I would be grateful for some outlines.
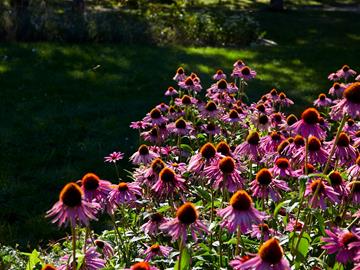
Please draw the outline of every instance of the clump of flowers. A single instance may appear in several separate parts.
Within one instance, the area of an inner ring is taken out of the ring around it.
[[[305,108],[300,115],[288,113],[294,103],[282,90],[273,88],[252,104],[245,103],[246,87],[257,77],[257,72],[239,59],[234,63],[232,73],[227,75],[221,68],[212,74],[212,83],[205,92],[199,75],[180,67],[176,70],[173,84],[164,91],[164,101],[154,106],[141,120],[130,123],[130,127],[139,131],[139,147],[129,158],[134,169],[127,172],[127,179],[121,179],[118,164],[125,156],[120,152],[114,152],[105,157],[105,162],[113,164],[117,178],[106,180],[94,173],[86,173],[75,181],[71,179],[60,192],[59,200],[46,214],[53,222],[72,231],[63,246],[41,263],[42,269],[96,270],[103,269],[153,270],[160,269],[233,269],[237,270],[256,269],[277,270],[300,269],[360,269],[360,179],[360,122],[360,83],[352,80],[359,80],[355,70],[346,65],[329,75],[329,95],[320,94],[313,103],[315,107]],[[106,231],[94,230],[93,223],[99,218],[105,221]]]

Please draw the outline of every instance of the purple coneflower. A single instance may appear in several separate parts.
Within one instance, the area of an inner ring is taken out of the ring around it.
[[[183,136],[185,135],[189,135],[189,134],[193,129],[190,123],[186,121],[182,118],[178,118],[174,123],[170,123],[167,127],[168,127],[169,131],[175,134]]]
[[[334,190],[336,192],[340,195],[343,196],[347,196],[349,192],[346,186],[346,184],[341,175],[338,171],[333,171],[328,175],[330,182],[330,183]]]
[[[270,195],[273,201],[278,201],[281,197],[279,191],[278,193],[278,189],[286,191],[290,191],[290,189],[285,181],[281,180],[274,179],[272,174],[271,173],[267,168],[264,168],[259,171],[258,171],[256,175],[256,179],[250,183],[253,194],[256,197],[267,199],[270,193]]]
[[[292,169],[289,160],[286,158],[278,158],[275,162],[274,167],[270,169],[271,173],[272,173],[276,176],[278,176],[281,178],[292,177],[296,176],[296,174]]]
[[[344,65],[343,67],[336,72],[336,75],[340,78],[344,78],[346,80],[350,77],[352,77],[356,75],[356,71],[352,70],[348,65]]]
[[[236,156],[240,157],[244,157],[248,156],[252,161],[257,162],[259,161],[259,158],[261,153],[260,148],[260,137],[258,132],[252,130],[246,138],[245,142],[244,142],[237,146],[234,152]]]
[[[185,72],[183,68],[181,67],[179,67],[176,72],[175,77],[174,75],[173,80],[178,81],[178,82],[181,81],[185,80],[186,78]]]
[[[166,91],[164,95],[167,96],[176,96],[178,93],[177,89],[176,91],[171,85]]]
[[[233,65],[234,68],[241,68],[246,65],[244,61],[240,59],[238,59]]]
[[[301,117],[302,118],[290,127],[295,130],[295,132],[306,138],[310,136],[314,136],[320,138],[324,138],[326,134],[325,133],[322,129],[319,124],[319,120],[320,116],[319,112],[314,108],[308,108],[302,113]]]
[[[320,95],[319,93],[318,100],[317,98],[314,102],[314,105],[317,107],[327,107],[331,105],[332,105],[332,101],[329,97],[328,99],[325,94],[321,93]]]
[[[107,162],[111,163],[115,163],[119,160],[122,160],[124,156],[125,155],[121,152],[114,152],[110,154],[108,155],[110,156],[104,157],[106,163]]]
[[[345,85],[341,83],[335,82],[329,90],[329,94],[338,98],[341,98],[345,89],[346,89],[346,86]]]
[[[344,98],[337,103],[336,105],[332,106],[331,116],[335,119],[339,119],[345,115],[346,114],[350,115],[354,120],[360,116],[360,82],[356,82],[351,84],[345,89],[343,94]]]
[[[138,130],[142,129],[146,129],[149,125],[150,124],[144,121],[134,121],[136,122],[131,122],[130,127],[133,129],[138,129]]]
[[[164,123],[166,123],[167,119],[162,114],[160,109],[156,108],[153,108],[146,116],[143,120],[147,122],[152,123],[154,125],[160,125]]]
[[[251,233],[251,237],[259,239],[259,240],[262,239],[265,241],[267,241],[270,237],[271,235],[274,236],[275,232],[276,231],[271,228],[269,228],[268,224],[264,223],[259,223],[261,224],[253,224],[252,227]]]
[[[270,135],[265,136],[260,139],[260,148],[264,153],[275,152],[280,143],[285,139],[283,135],[279,132],[274,131],[269,134]]]
[[[196,92],[200,92],[202,89],[201,84],[200,86],[199,79],[197,77],[193,78],[190,76],[183,81],[178,82],[179,87],[183,88],[181,89],[191,90]]]
[[[232,157],[226,156],[219,160],[216,160],[216,162],[209,166],[204,170],[204,174],[210,178],[214,189],[226,189],[231,192],[235,191],[243,186],[243,181],[244,181],[240,175],[240,172],[238,168],[236,162]]]
[[[213,79],[219,81],[217,80],[226,79],[226,75],[220,68],[219,71],[218,69],[214,75],[213,74]]]
[[[143,260],[148,261],[149,261],[154,257],[158,256],[167,258],[169,255],[172,249],[171,247],[162,246],[158,244],[153,244],[152,246],[148,247],[147,248],[144,252],[144,255],[146,255],[145,259]]]
[[[187,239],[187,232],[189,228],[192,236],[195,241],[197,240],[196,232],[200,234],[200,235],[204,232],[209,233],[207,227],[200,221],[198,216],[198,212],[193,204],[189,202],[186,202],[176,210],[176,217],[161,225],[160,229],[165,231],[171,236],[174,241],[181,239],[185,243]]]
[[[251,79],[255,78],[257,72],[251,69],[247,66],[244,66],[238,69],[234,70],[233,75],[235,77],[241,78],[247,81],[247,80],[251,80]]]
[[[73,228],[77,223],[81,224],[88,225],[90,220],[96,220],[96,213],[100,210],[100,206],[98,203],[86,201],[83,195],[83,192],[79,186],[75,183],[68,183],[62,190],[59,197],[59,201],[47,212],[47,217],[52,217],[52,223],[58,223],[59,226],[66,226],[70,223]]]
[[[299,220],[295,221],[297,220],[293,218],[291,218],[289,222],[287,224],[285,228],[285,231],[292,232],[299,232],[299,233],[301,232],[304,225],[304,222],[303,222]]]
[[[227,228],[230,233],[232,233],[236,231],[239,226],[241,231],[241,232],[245,233],[251,228],[252,224],[259,224],[265,219],[266,215],[254,208],[252,199],[245,190],[239,190],[231,197],[229,206],[223,209],[217,210],[217,215],[223,219],[220,225],[223,227]]]
[[[149,220],[144,224],[141,227],[141,228],[145,233],[149,235],[154,236],[159,232],[160,226],[170,220],[166,218],[160,213],[154,213],[149,216]]]
[[[328,79],[331,81],[336,81],[340,80],[339,76],[335,73],[332,73],[328,75]]]
[[[134,153],[130,158],[130,159],[132,162],[132,163],[137,165],[140,164],[148,164],[155,158],[159,155],[149,149],[148,146],[147,146],[143,144],[139,147],[137,152]]]
[[[223,116],[222,119],[224,122],[235,123],[241,121],[243,119],[236,110],[232,109],[229,113]]]
[[[137,199],[135,195],[141,196],[142,192],[141,187],[140,188],[136,182],[132,183],[120,182],[119,184],[114,186],[109,195],[109,208],[110,206],[109,212],[112,214],[117,207],[123,204],[132,205],[133,205]]]
[[[114,254],[113,248],[112,247],[107,241],[103,241],[103,240],[98,239],[94,241],[94,242],[96,246],[102,253],[106,259],[111,259]]]
[[[317,180],[310,180],[307,185],[306,188],[304,195],[305,197],[310,196],[311,198],[309,201],[311,208],[315,208],[319,207],[324,210],[326,209],[325,199],[327,199],[332,203],[338,203],[339,201],[339,197],[338,199],[339,194],[335,192],[333,188],[327,184],[327,182],[320,179],[315,179]],[[318,191],[317,196],[314,196],[316,191],[317,189]]]
[[[101,258],[101,253],[97,252],[95,247],[91,247],[86,250],[83,258],[82,261],[81,268],[80,266],[79,270],[97,270],[105,268],[106,262],[105,260]],[[66,255],[60,259],[62,261],[66,263],[66,264],[59,267],[58,270],[72,270],[73,260],[69,255]]]
[[[104,203],[111,189],[110,185],[112,184],[108,181],[102,180],[95,174],[91,173],[86,173],[80,181],[81,183],[81,187],[83,191],[85,199],[88,201],[93,201],[94,198],[99,203]]]
[[[181,98],[176,98],[175,100],[175,104],[178,106],[189,106],[193,104],[196,104],[197,103],[197,99],[194,98],[187,95],[185,95]]]
[[[200,106],[199,110],[202,117],[207,117],[214,118],[218,116],[220,112],[215,102],[210,100],[210,101],[207,102],[205,106]]]
[[[358,156],[354,165],[350,166],[347,170],[347,172],[351,178],[360,178],[360,156]]]
[[[263,270],[271,270],[269,269],[278,270],[291,270],[290,265],[286,258],[284,257],[284,253],[282,248],[280,245],[278,240],[274,238],[271,238],[261,245],[258,252],[257,256],[243,263],[240,268],[233,268],[236,270],[244,270],[248,269]]]
[[[321,142],[317,137],[311,136],[308,140],[308,162],[313,164],[316,163],[324,164],[327,162],[328,156],[329,155],[327,151],[323,149]],[[304,145],[303,147],[299,148],[293,157],[292,161],[297,161],[297,163],[301,164],[305,160],[305,156],[306,150]]]
[[[171,196],[180,191],[181,191],[185,190],[185,185],[184,187],[185,180],[179,176],[171,169],[167,167],[166,167],[161,170],[159,177],[157,181],[152,188],[158,195],[163,196]]]
[[[202,125],[202,127],[203,131],[209,135],[212,135],[213,136],[220,133],[220,131],[221,131],[219,126],[215,124],[210,122],[210,123]]]
[[[285,95],[286,94],[282,92],[279,95],[279,99],[275,102],[281,106],[285,107],[289,107],[295,103]]]
[[[213,144],[209,143],[206,143],[206,144],[202,146],[199,152],[191,157],[188,166],[188,170],[197,173],[201,173],[205,167],[206,167],[212,164],[211,163],[220,158],[220,154],[217,154],[216,150]]]
[[[352,261],[360,249],[360,236],[354,232],[349,231],[338,228],[334,228],[334,231],[326,230],[327,237],[322,237],[322,241],[326,243],[320,248],[327,250],[328,254],[336,254],[336,260],[341,263],[345,264]]]
[[[356,180],[357,181],[353,181],[347,184],[348,189],[350,193],[349,197],[352,198],[352,201],[354,205],[359,205],[360,203],[360,181]]]
[[[350,139],[348,135],[344,132],[341,132],[338,138],[338,140],[335,146],[334,158],[339,161],[340,166],[351,164],[356,160],[357,154],[356,149],[352,146],[350,144]],[[335,142],[335,138],[330,142],[328,144],[329,151],[333,146]]]

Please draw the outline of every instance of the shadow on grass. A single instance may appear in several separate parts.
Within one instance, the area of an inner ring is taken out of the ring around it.
[[[105,179],[117,182],[115,172],[111,166],[103,163],[103,157],[113,150],[126,152],[126,160],[137,147],[137,133],[129,128],[129,122],[139,120],[156,104],[166,100],[163,96],[165,89],[174,83],[171,79],[178,65],[184,65],[188,72],[193,71],[199,74],[205,88],[210,84],[210,76],[218,68],[223,68],[229,74],[233,62],[240,57],[257,71],[259,76],[248,85],[247,93],[253,102],[273,87],[280,89],[296,102],[293,111],[299,113],[305,106],[309,106],[320,92],[327,92],[331,84],[326,79],[327,75],[346,63],[358,70],[359,49],[359,23],[353,14],[291,11],[283,14],[274,14],[262,12],[256,14],[268,38],[276,41],[280,45],[273,47],[258,47],[242,49],[196,48],[167,48],[136,46],[96,45],[24,44],[0,44],[0,101],[1,140],[0,163],[0,242],[32,247],[42,242],[59,238],[65,234],[44,218],[45,213],[57,199],[58,193],[65,183],[79,179],[87,172],[95,172]],[[120,166],[129,170],[129,162],[123,161]],[[121,174],[126,179],[126,173]]]

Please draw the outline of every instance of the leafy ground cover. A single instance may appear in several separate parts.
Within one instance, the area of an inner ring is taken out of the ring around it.
[[[70,180],[79,179],[86,171],[93,171],[107,180],[116,177],[103,161],[103,157],[113,150],[123,150],[128,157],[137,147],[137,134],[128,128],[130,122],[141,117],[160,100],[177,66],[184,65],[187,70],[193,70],[206,80],[218,67],[228,67],[227,74],[234,60],[242,58],[258,71],[259,75],[247,90],[251,100],[258,99],[268,89],[275,87],[285,91],[296,103],[294,111],[299,112],[303,105],[310,104],[316,94],[327,91],[324,86],[330,86],[325,76],[345,63],[358,69],[356,61],[360,57],[358,48],[360,40],[358,14],[354,13],[311,11],[299,11],[273,14],[264,12],[255,13],[267,38],[277,42],[278,46],[235,49],[126,46],[85,44],[79,45],[43,44],[1,44],[0,51],[1,148],[0,161],[0,203],[3,209],[0,214],[0,242],[35,246],[42,239],[55,239],[62,235],[44,219],[44,212],[55,199],[62,186]],[[125,160],[120,166],[129,167]]]

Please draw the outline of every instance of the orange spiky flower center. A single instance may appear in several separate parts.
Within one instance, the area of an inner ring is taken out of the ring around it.
[[[264,105],[265,104],[260,104],[256,106],[256,109],[261,112],[264,113],[266,109]]]
[[[176,175],[174,171],[172,169],[165,167],[167,168],[162,169],[159,175],[161,181],[165,182],[166,183],[171,183],[175,182]]]
[[[329,174],[329,176],[330,182],[332,186],[336,186],[341,185],[343,181],[342,177],[340,173],[336,171],[334,171]]]
[[[243,75],[248,76],[246,75],[250,75],[250,68],[246,66],[245,66],[243,67],[242,67],[240,71]]]
[[[322,94],[319,94],[318,98],[322,101],[324,101],[326,99],[326,95],[324,93],[320,93]]]
[[[158,213],[153,213],[150,217],[151,221],[154,222],[158,223],[162,221],[163,220],[163,216],[162,214],[157,212]]]
[[[194,82],[192,78],[191,77],[187,77],[189,78],[186,78],[185,83],[185,85],[189,86],[193,86],[194,84]]]
[[[160,245],[158,244],[154,244],[150,247],[151,251],[152,252],[156,253],[160,251]]]
[[[52,266],[54,265],[47,264],[43,266],[41,270],[56,270],[56,267]]]
[[[138,150],[139,154],[145,156],[143,155],[147,155],[149,154],[149,150],[147,146],[143,144],[143,145],[140,146]]]
[[[96,174],[92,173],[87,173],[82,179],[81,183],[85,190],[92,191],[96,190],[99,186],[100,182],[100,179]]]
[[[216,71],[217,76],[218,75],[222,75],[223,73],[224,72],[220,69]]]
[[[222,79],[217,82],[217,87],[220,89],[225,90],[227,87],[227,83],[225,79]]]
[[[286,169],[290,168],[290,163],[288,159],[286,158],[278,158],[276,161],[276,166],[280,168],[281,169]]]
[[[226,142],[222,141],[223,142],[218,143],[216,147],[216,151],[219,153],[220,153],[225,156],[229,156],[231,152],[231,150],[229,146]]]
[[[310,185],[310,186],[312,193],[316,193],[315,192],[318,188],[318,194],[320,194],[324,192],[325,190],[325,186],[321,179],[316,179],[318,180],[314,180]]]
[[[229,118],[233,119],[237,119],[239,116],[237,111],[235,110],[231,110],[229,113]]]
[[[319,139],[313,136],[309,138],[308,143],[308,149],[310,152],[314,152],[319,151],[321,147],[321,143]]]
[[[200,152],[203,158],[208,159],[210,159],[214,157],[216,153],[216,150],[213,144],[209,143],[207,143],[201,147]]]
[[[129,190],[128,184],[124,182],[120,182],[118,185],[118,191],[123,192],[127,191],[128,190]]]
[[[254,145],[258,145],[260,140],[260,137],[258,132],[252,132],[247,136],[246,140],[249,144]]]
[[[100,240],[95,240],[95,244],[98,248],[103,249],[105,245],[104,241]]]
[[[351,243],[359,240],[356,236],[356,235],[351,232],[346,232],[341,238],[342,245],[343,244],[346,248]]]
[[[62,190],[59,197],[63,204],[69,207],[73,207],[80,206],[82,203],[82,197],[83,193],[80,187],[75,183],[68,183]]]
[[[139,262],[137,263],[133,265],[132,265],[130,269],[133,270],[149,270],[151,269],[149,263],[145,262]]]
[[[184,74],[184,69],[181,67],[179,67],[176,72],[176,73],[181,75]]]
[[[298,121],[297,117],[293,114],[292,114],[288,116],[286,120],[288,126],[290,126],[297,122]]]
[[[268,124],[269,120],[267,115],[263,114],[259,116],[258,120],[259,124],[264,125]]]
[[[295,145],[299,147],[300,146],[304,146],[305,144],[305,139],[300,135],[296,135],[294,139],[294,141]]]
[[[184,119],[183,118],[179,118],[177,121],[176,119],[175,126],[177,129],[186,129],[186,123]]]
[[[205,109],[208,111],[213,112],[217,110],[217,106],[216,105],[213,101],[210,101],[206,104]]]
[[[193,203],[187,202],[177,209],[176,215],[180,222],[186,225],[189,225],[193,223],[197,220],[198,216],[198,213]]]
[[[184,95],[182,98],[182,104],[187,105],[191,104],[191,99],[188,95]]]
[[[282,117],[280,113],[274,113],[272,116],[273,120],[278,123],[281,123],[282,121]]]
[[[234,172],[235,168],[235,162],[233,158],[229,157],[225,157],[221,159],[219,163],[219,168],[222,172],[222,173],[226,174],[230,174]]]
[[[261,185],[265,186],[269,185],[272,181],[273,176],[272,175],[270,171],[266,168],[262,168],[256,175],[256,181]]]
[[[357,82],[353,83],[344,90],[344,94],[343,94],[346,99],[351,102],[356,104],[360,104],[360,82]]]
[[[250,209],[252,205],[252,200],[248,193],[247,192],[243,190],[239,190],[234,194],[233,195],[230,200],[230,204],[235,210],[242,211],[246,211]]]
[[[346,133],[342,132],[341,132],[338,139],[337,146],[344,147],[348,147],[350,144],[350,139],[348,135]]]
[[[270,95],[273,96],[277,96],[278,94],[277,90],[274,88],[270,91]]]
[[[261,259],[261,260],[273,265],[278,264],[281,260],[283,256],[283,250],[279,244],[278,240],[274,238],[268,240],[263,244],[262,244],[258,252]]]
[[[301,117],[305,123],[310,124],[308,125],[313,125],[317,123],[318,123],[320,115],[319,115],[318,111],[314,108],[308,108],[302,113]]]
[[[350,70],[350,67],[347,65],[343,65],[342,69],[345,73],[346,72]]]
[[[280,155],[284,150],[290,143],[289,140],[285,140],[283,141],[278,145],[277,150],[277,151]]]
[[[155,108],[153,109],[152,109],[150,113],[150,117],[153,119],[157,119],[161,118],[161,111],[159,109]]]
[[[152,170],[157,174],[159,174],[164,167],[166,166],[164,162],[163,162],[161,158],[156,158],[156,159],[152,161],[151,166]]]

